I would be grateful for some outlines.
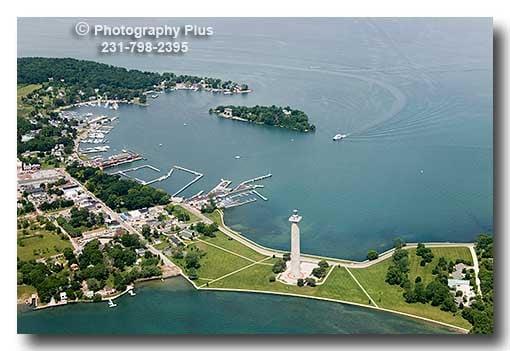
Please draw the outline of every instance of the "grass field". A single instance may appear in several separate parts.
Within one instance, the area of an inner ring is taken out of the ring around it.
[[[36,289],[32,286],[23,284],[24,285],[17,285],[17,298],[18,300],[22,300],[29,299],[33,293],[36,293]]]
[[[363,292],[344,268],[340,267],[335,268],[324,284],[313,287],[306,286],[302,287],[284,284],[278,281],[270,282],[269,278],[274,275],[269,265],[256,264],[255,265],[209,285],[212,288],[230,288],[280,292],[328,298],[354,302],[362,304],[368,304],[368,298]]]
[[[27,236],[20,235],[21,231],[18,231],[18,238],[17,255],[20,259],[25,261],[35,259],[52,256],[62,252],[63,249],[67,247],[71,247],[69,240],[62,240],[60,236],[52,232],[40,229],[35,230],[30,230]]]
[[[201,266],[197,271],[199,278],[208,279],[215,279],[252,263],[252,262],[214,247],[200,242],[196,242],[188,246],[186,250],[188,250],[192,247],[197,247],[206,254],[200,259]],[[184,259],[180,259],[170,258],[182,268],[185,269]]]
[[[219,225],[222,225],[221,216],[220,211],[217,209],[211,213],[206,213],[205,216],[212,220],[214,222]]]
[[[466,328],[470,328],[470,324],[466,320],[461,317],[460,312],[453,314],[449,312],[442,311],[437,307],[426,304],[417,303],[413,304],[406,303],[403,297],[404,290],[398,286],[390,285],[385,282],[386,272],[392,260],[388,259],[368,268],[350,270],[360,283],[380,307],[386,308],[413,314],[455,325]],[[434,260],[425,267],[421,267],[419,263],[421,259],[415,253],[415,249],[409,249],[410,267],[409,279],[413,282],[418,274],[426,282],[432,281],[433,277],[431,272],[437,263],[437,260],[442,256],[448,260],[452,259],[461,258],[472,260],[467,248],[449,248],[433,248]]]
[[[278,281],[270,282],[270,277],[274,276],[272,265],[276,259],[268,258],[264,262],[254,263],[261,260],[265,257],[234,240],[231,240],[221,232],[214,238],[200,237],[204,242],[197,241],[190,246],[196,246],[207,254],[201,259],[201,266],[198,270],[199,278],[196,282],[198,286],[206,285],[210,288],[238,289],[268,291],[334,299],[368,305],[370,303],[368,297],[344,267],[335,267],[324,283],[315,287],[290,285],[284,284]],[[455,314],[443,311],[429,304],[407,304],[403,297],[404,290],[398,286],[389,285],[385,281],[386,273],[392,259],[387,259],[370,267],[359,269],[351,268],[351,272],[379,307],[412,314],[424,317],[469,329],[471,325],[461,317],[460,311]],[[434,255],[433,261],[424,267],[420,266],[420,257],[416,256],[416,249],[409,249],[410,267],[409,278],[412,282],[419,275],[425,283],[433,280],[432,270],[437,263],[440,257],[445,257],[448,261],[460,258],[468,261],[472,260],[469,249],[464,247],[446,247],[442,248],[431,248]],[[216,247],[220,247],[248,258],[252,261],[240,257]],[[183,266],[183,260],[176,260],[179,265]],[[220,278],[229,273],[234,273],[226,277]]]
[[[38,89],[42,86],[38,84],[30,84],[28,85],[18,85],[17,88],[17,113],[19,117],[25,117],[29,115],[29,114],[33,109],[33,107],[22,103],[21,98]]]
[[[216,233],[216,237],[211,238],[209,237],[204,237],[201,239],[214,245],[219,246],[223,248],[236,253],[253,260],[258,261],[262,259],[267,256],[262,255],[233,239],[232,239],[223,233],[219,231]]]
[[[161,242],[161,243],[154,245],[155,248],[161,251],[162,251],[171,245],[168,242],[164,241]]]
[[[420,276],[424,282],[426,284],[433,280],[434,278],[432,271],[437,264],[440,257],[444,257],[448,261],[454,261],[459,258],[472,262],[471,254],[469,249],[465,247],[444,247],[440,248],[431,248],[434,255],[433,261],[424,267],[420,266],[420,257],[416,256],[416,249],[409,249],[410,266],[409,277],[413,283],[416,277]]]
[[[190,220],[186,221],[185,223],[197,222],[201,219],[199,218],[194,214],[178,204],[173,205],[180,211],[186,213],[190,216]]]

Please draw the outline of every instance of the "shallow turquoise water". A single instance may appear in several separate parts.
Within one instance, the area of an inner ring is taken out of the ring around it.
[[[258,20],[254,19],[188,20],[214,26],[216,34],[209,40],[193,41],[192,50],[183,57],[150,57],[131,55],[97,56],[94,42],[76,39],[68,34],[76,21],[72,19],[19,21],[19,56],[68,56],[91,59],[132,68],[213,76],[246,82],[255,90],[251,95],[227,96],[181,91],[162,95],[148,107],[122,106],[116,113],[120,122],[109,135],[112,152],[127,148],[143,153],[150,163],[165,171],[174,164],[201,171],[206,176],[183,194],[189,196],[201,190],[209,190],[223,177],[237,182],[271,172],[273,176],[261,191],[269,200],[226,211],[226,222],[259,244],[282,249],[289,249],[288,216],[293,208],[299,208],[303,217],[301,224],[301,244],[303,252],[362,260],[369,248],[386,250],[397,235],[411,241],[470,241],[481,231],[491,231],[493,226],[492,68],[492,30],[490,21],[482,19],[452,20],[414,19],[321,19]],[[318,129],[315,134],[302,134],[281,129],[222,120],[208,114],[208,109],[221,104],[265,104],[288,105],[305,111]],[[340,329],[359,324],[374,312],[352,308],[349,318],[331,319]],[[156,185],[171,193],[192,179],[187,174],[177,173],[170,179]],[[308,319],[320,318],[308,308],[310,301],[300,301]],[[232,306],[241,305],[248,295],[231,294]],[[339,132],[352,134],[340,143],[331,142],[332,136]],[[232,310],[224,309],[222,321],[236,317]],[[157,318],[152,330],[163,329],[162,318]],[[264,319],[258,319],[257,328],[263,332]],[[192,294],[189,301],[190,307],[200,295]],[[377,329],[384,333],[384,325],[373,326]],[[88,306],[83,308],[95,311],[98,307]]]

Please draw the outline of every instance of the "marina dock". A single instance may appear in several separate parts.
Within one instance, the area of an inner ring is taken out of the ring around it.
[[[186,168],[175,165],[174,168],[182,171],[190,173],[196,176],[195,177],[195,178],[180,189],[175,193],[171,196],[175,197],[176,196],[185,190],[203,177],[203,174]]]

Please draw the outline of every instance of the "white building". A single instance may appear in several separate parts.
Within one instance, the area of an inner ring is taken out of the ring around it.
[[[298,211],[294,210],[292,215],[289,218],[289,222],[291,222],[291,248],[290,271],[290,276],[296,279],[302,278],[302,275],[300,267],[301,260],[300,253],[300,231],[298,225],[302,218],[302,217],[298,215]]]
[[[230,117],[234,116],[232,114],[232,109],[230,108],[225,108],[223,113],[224,117]]]

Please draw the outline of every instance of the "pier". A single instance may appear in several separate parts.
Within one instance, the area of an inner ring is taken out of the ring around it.
[[[122,164],[134,162],[142,159],[142,155],[129,151],[127,151],[122,153],[111,156],[105,160],[102,159],[93,161],[91,165],[101,168],[99,169],[104,169],[113,167],[118,166]]]
[[[166,174],[157,178],[155,178],[151,180],[146,181],[142,179],[135,177],[130,176],[128,173],[142,169],[147,168],[159,173],[161,170],[151,165],[147,164],[123,170],[118,171],[111,174],[118,174],[128,178],[133,179],[143,185],[148,185],[161,181],[168,179],[172,174],[174,170],[173,168],[169,169],[171,170]]]
[[[186,172],[190,173],[196,176],[195,177],[195,178],[188,183],[171,196],[175,197],[176,196],[185,190],[203,177],[203,174],[186,168],[175,165],[173,168]]]
[[[176,169],[190,173],[196,176],[202,176],[204,175],[200,173],[186,168],[175,165],[174,168]]]
[[[173,167],[167,174],[155,179],[148,181],[144,182],[143,185],[149,185],[153,183],[162,181],[168,179],[172,174],[174,170]]]
[[[262,199],[262,200],[267,201],[268,201],[268,198],[265,197],[255,190],[251,191]]]
[[[272,177],[272,174],[270,173],[268,174],[254,178],[244,181],[239,184],[239,186],[247,184],[261,180]]]
[[[189,198],[189,200],[192,200],[199,197],[203,194],[203,192],[205,191],[201,190],[199,192]]]
[[[226,209],[233,207],[236,207],[251,203],[256,201],[256,199],[250,199],[243,201],[239,202],[235,202],[224,206],[225,210]]]

